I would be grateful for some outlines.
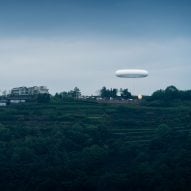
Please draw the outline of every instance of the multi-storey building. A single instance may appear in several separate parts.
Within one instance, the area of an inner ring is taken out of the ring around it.
[[[18,88],[13,88],[11,91],[11,95],[28,95],[28,88],[26,87],[16,87]]]
[[[33,87],[29,87],[28,89],[29,95],[42,94],[48,94],[49,93],[47,87],[45,86],[35,86]]]
[[[29,88],[25,87],[21,87],[13,88],[11,91],[11,95],[20,96],[34,95],[39,94],[49,94],[49,92],[46,86],[36,86],[32,87],[27,87]]]

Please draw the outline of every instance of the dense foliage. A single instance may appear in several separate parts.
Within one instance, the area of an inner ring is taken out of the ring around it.
[[[77,87],[74,88],[74,89],[67,92],[68,91],[64,91],[60,93],[56,93],[55,97],[58,99],[69,98],[79,98],[81,96],[81,92],[79,88]]]
[[[59,99],[55,96],[54,98],[45,97],[46,102],[42,101],[42,97],[38,97],[38,102],[15,105],[0,108],[0,189],[3,191],[48,191],[46,190],[65,191],[122,191],[126,190],[131,191],[191,191],[191,139],[190,135],[191,125],[191,109],[189,100],[187,104],[179,102],[171,107],[150,106],[132,105],[118,105],[100,104],[93,102],[65,99]]]
[[[174,86],[169,86],[164,90],[158,90],[152,94],[151,99],[152,100],[161,100],[165,101],[182,100],[191,100],[191,90],[187,90],[185,91],[179,90]]]
[[[122,88],[119,90],[115,88],[107,89],[104,85],[100,91],[100,94],[101,98],[106,99],[112,99],[110,98],[115,99],[120,99],[118,98],[126,99],[126,100],[132,97],[130,91],[129,93],[128,89],[122,89]],[[120,95],[119,96],[117,95],[119,91]]]

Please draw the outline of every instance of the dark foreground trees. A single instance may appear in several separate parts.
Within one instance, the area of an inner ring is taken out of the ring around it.
[[[166,108],[143,107],[139,106],[133,107],[103,104],[70,101],[60,104],[56,103],[42,104],[37,103],[22,105],[12,106],[0,109],[0,189],[3,191],[45,191],[49,190],[62,191],[103,191],[107,190],[120,191],[128,190],[129,191],[191,191],[191,139],[190,135],[191,127],[191,111],[189,107],[185,108]]]

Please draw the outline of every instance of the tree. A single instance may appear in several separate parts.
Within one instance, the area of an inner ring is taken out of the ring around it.
[[[179,91],[180,97],[182,100],[191,100],[191,90],[186,90],[188,91]]]
[[[163,100],[165,96],[165,94],[164,90],[158,90],[154,92],[151,96],[151,100]]]
[[[118,89],[115,88],[110,90],[111,94],[110,97],[111,97],[115,99],[117,96]]]
[[[128,99],[132,97],[130,91],[129,93],[128,89],[121,89],[121,97],[124,99]]]
[[[168,101],[176,99],[180,99],[182,95],[180,91],[174,86],[169,86],[164,90],[158,90],[153,93],[151,97],[151,100],[157,100]]]
[[[68,91],[64,91],[60,93],[56,93],[55,98],[59,99],[63,99],[62,100],[66,98],[79,98],[81,96],[81,92],[79,88],[77,87],[74,88],[74,89],[67,92]]]
[[[180,98],[179,90],[174,86],[168,86],[165,90],[165,99],[167,100],[171,100]]]
[[[50,101],[50,94],[38,94],[37,97],[37,102],[40,103],[49,103]]]
[[[100,91],[100,96],[105,99],[108,99],[113,98],[113,99],[117,98],[118,89],[114,88],[108,89],[105,87],[103,87]]]
[[[77,87],[75,87],[73,91],[72,96],[74,98],[79,98],[81,95],[80,89]]]
[[[100,94],[101,98],[108,99],[110,98],[110,91],[105,87],[104,87],[100,90]]]

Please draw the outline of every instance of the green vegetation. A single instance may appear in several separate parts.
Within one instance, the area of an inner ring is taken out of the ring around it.
[[[57,99],[70,98],[79,98],[81,95],[80,89],[77,87],[74,88],[74,89],[67,92],[65,91],[58,94],[57,92],[55,96]]]
[[[172,97],[164,101],[158,98],[154,99],[154,95],[139,104],[116,104],[98,103],[95,101],[84,101],[66,96],[61,96],[58,94],[52,97],[46,95],[36,97],[37,101],[3,107],[0,108],[0,187],[2,191],[48,191],[46,190],[65,191],[126,191],[190,191],[191,189],[191,119],[191,101],[188,99],[174,99],[173,104],[164,105],[164,103],[171,103]]]
[[[123,89],[121,88],[119,92],[119,90],[115,88],[108,89],[105,87],[104,87],[100,90],[100,94],[101,98],[106,99],[106,100],[111,98],[113,99],[117,99],[121,98],[126,100],[132,97],[130,91],[129,93],[128,89]],[[120,95],[121,96],[117,96],[117,93],[120,92]]]

